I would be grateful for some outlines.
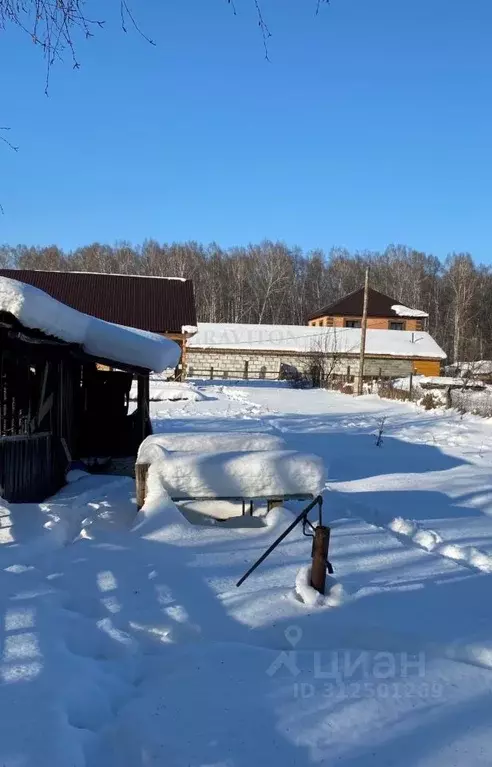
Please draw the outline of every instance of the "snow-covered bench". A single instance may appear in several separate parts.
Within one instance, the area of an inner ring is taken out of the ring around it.
[[[308,500],[315,498],[322,492],[325,482],[325,472],[323,462],[320,457],[289,450],[221,452],[217,453],[165,452],[163,448],[159,447],[163,454],[151,462],[148,478],[148,488],[157,491],[163,488],[174,501],[209,500],[231,500],[243,502],[243,514],[245,501],[249,501],[251,514],[254,501],[280,502],[287,499]]]

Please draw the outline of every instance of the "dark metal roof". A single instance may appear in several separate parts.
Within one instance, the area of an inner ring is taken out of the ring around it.
[[[60,301],[77,310],[110,322],[158,333],[180,333],[183,325],[196,326],[196,314],[192,281],[177,279],[95,273],[0,269],[0,276],[6,277],[35,286]]]
[[[364,288],[361,288],[347,295],[341,299],[331,304],[320,309],[309,316],[307,320],[312,320],[326,316],[339,316],[362,317],[363,312]],[[377,317],[392,318],[399,317],[396,312],[392,310],[391,306],[401,304],[401,302],[369,287],[368,304],[368,317]],[[422,316],[417,312],[415,318]],[[413,316],[409,314],[405,318],[410,318]]]

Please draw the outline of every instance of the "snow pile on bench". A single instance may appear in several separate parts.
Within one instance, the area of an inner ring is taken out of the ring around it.
[[[157,488],[157,483],[174,499],[246,498],[251,499],[282,498],[288,496],[315,496],[322,492],[325,484],[325,472],[322,458],[289,450],[241,452],[226,452],[214,454],[182,453],[170,453],[164,458],[153,462],[149,470],[149,488]]]
[[[0,277],[0,311],[6,312],[12,315],[25,327],[35,329],[66,342],[82,345],[85,352],[95,357],[159,372],[177,365],[180,355],[179,346],[174,342],[155,334],[110,323],[82,313],[56,300],[44,292],[32,286],[8,278]]]
[[[148,436],[141,444],[138,452],[137,463],[150,463],[163,457],[170,451],[176,452],[215,453],[239,452],[244,451],[272,451],[285,449],[286,445],[282,438],[268,433],[220,432],[206,432],[202,433],[187,433],[157,434]]]

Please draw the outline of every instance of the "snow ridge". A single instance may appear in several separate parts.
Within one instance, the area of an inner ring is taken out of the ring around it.
[[[395,534],[399,539],[403,538],[410,542],[431,553],[437,554],[445,558],[452,560],[458,564],[485,573],[492,573],[492,556],[472,546],[463,546],[456,544],[446,543],[440,535],[434,530],[425,528],[413,520],[406,519],[402,517],[395,517],[385,524],[381,522],[381,512],[357,503],[353,508],[359,516],[377,527],[388,530]]]

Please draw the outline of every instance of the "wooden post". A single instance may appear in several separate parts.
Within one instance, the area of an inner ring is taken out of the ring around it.
[[[451,386],[447,386],[446,389],[446,405],[447,409],[452,407],[452,403]]]
[[[328,554],[330,535],[330,528],[326,526],[318,525],[315,530],[312,553],[311,582],[312,587],[321,594],[325,593],[326,572],[328,564]]]
[[[410,374],[409,387],[409,399],[412,400],[413,386],[413,370]]]
[[[137,463],[135,466],[136,490],[136,500],[138,511],[142,508],[145,502],[147,486],[147,477],[150,464],[144,463]]]
[[[187,376],[187,347],[186,343],[187,339],[185,334],[182,339],[181,346],[181,380],[184,381]]]
[[[352,382],[350,380],[351,376],[351,369],[349,364],[347,367],[347,374],[346,383],[349,384]]]
[[[367,323],[368,300],[369,284],[369,268],[367,266],[365,276],[364,294],[363,313],[361,327],[360,360],[359,358],[359,375],[357,393],[359,396],[363,394],[363,385],[364,369]]]
[[[244,379],[247,380],[248,380],[249,370],[249,362],[246,360],[244,363]]]
[[[214,369],[212,365],[210,368],[210,380],[213,380],[214,376]]]
[[[137,380],[137,408],[139,416],[139,422],[140,432],[139,437],[142,442],[147,436],[147,426],[149,414],[149,401],[150,397],[149,392],[149,377],[147,373],[146,375],[138,375]]]

